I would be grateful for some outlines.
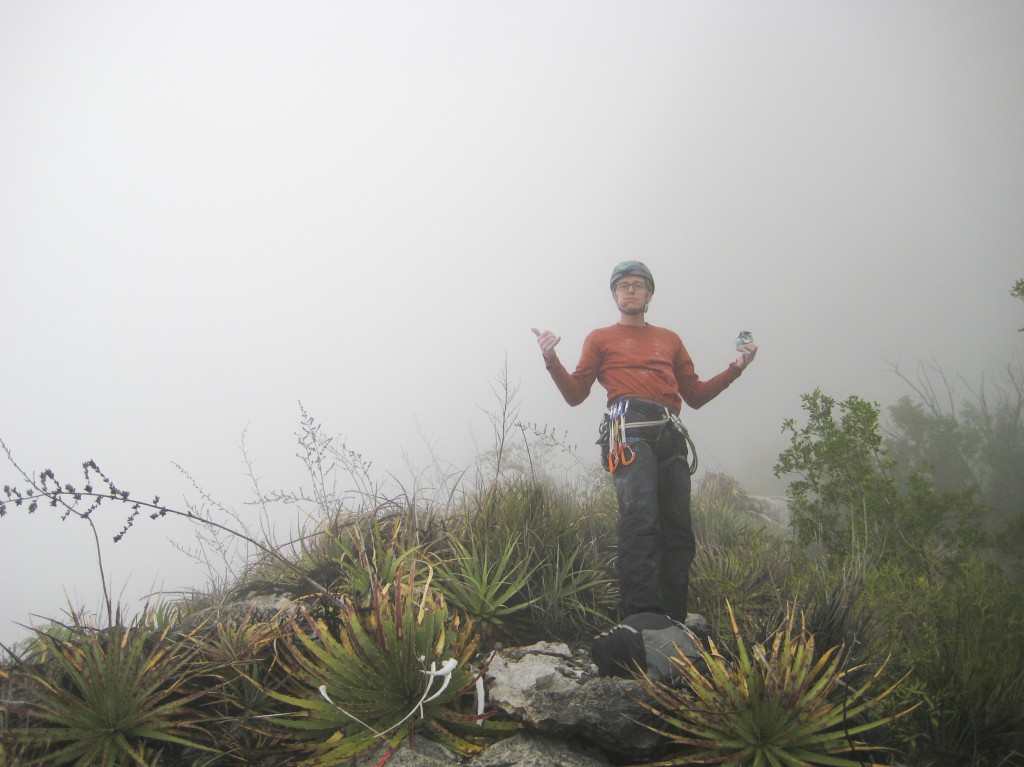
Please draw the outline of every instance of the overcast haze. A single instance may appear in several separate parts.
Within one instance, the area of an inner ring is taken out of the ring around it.
[[[0,435],[24,467],[78,479],[81,461],[92,458],[130,491],[178,505],[194,497],[174,461],[228,506],[242,510],[250,494],[239,449],[242,433],[265,487],[295,488],[303,480],[293,444],[299,404],[384,472],[406,477],[408,461],[424,467],[431,451],[460,466],[487,442],[491,383],[506,361],[526,420],[556,425],[589,456],[604,392],[571,410],[544,371],[531,326],[561,334],[560,357],[572,370],[587,332],[618,318],[606,283],[613,264],[628,257],[647,262],[658,283],[648,320],[679,332],[705,379],[733,360],[736,333],[749,328],[761,347],[756,361],[730,389],[699,412],[685,411],[704,469],[733,473],[752,493],[782,493],[770,469],[783,444],[782,420],[800,414],[800,394],[819,386],[836,398],[855,393],[888,406],[907,390],[889,368],[934,363],[973,382],[996,371],[1024,348],[1024,310],[1008,293],[1024,266],[1024,2],[880,2],[121,2],[0,0],[0,324],[3,340]],[[31,612],[58,616],[66,601],[99,607],[94,551],[85,525],[11,507],[0,525],[0,642],[18,637]],[[114,591],[133,601],[151,589],[202,586],[204,575],[166,540],[190,540],[187,527],[143,519],[121,545],[108,544],[122,517],[117,515],[104,554]],[[5,462],[3,483],[19,479]]]

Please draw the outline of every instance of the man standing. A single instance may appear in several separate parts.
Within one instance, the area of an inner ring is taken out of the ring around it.
[[[577,369],[570,375],[554,351],[561,337],[533,328],[547,368],[564,399],[573,407],[586,400],[596,379],[607,391],[607,467],[613,474],[619,504],[618,555],[622,617],[642,613],[659,613],[683,622],[687,614],[688,574],[696,550],[690,512],[690,479],[685,431],[678,416],[683,401],[695,410],[718,396],[754,359],[758,347],[751,342],[740,347],[740,354],[725,370],[706,382],[699,379],[690,356],[676,333],[647,323],[645,317],[656,286],[650,270],[640,261],[625,261],[614,267],[609,286],[620,315],[617,324],[592,331],[585,340]]]

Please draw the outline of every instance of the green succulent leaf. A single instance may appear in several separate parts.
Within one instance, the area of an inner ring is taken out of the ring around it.
[[[524,560],[516,558],[518,539],[507,540],[496,561],[492,558],[488,549],[473,536],[466,545],[455,537],[449,537],[455,556],[438,564],[437,569],[440,589],[449,600],[475,620],[486,625],[500,626],[508,616],[525,609],[538,600],[525,597],[528,584],[537,567],[528,567]]]
[[[150,751],[159,744],[171,744],[209,751],[207,731],[198,724],[199,713],[192,707],[199,693],[188,693],[187,686],[200,671],[195,649],[185,641],[171,640],[168,627],[154,631],[145,617],[126,626],[118,624],[102,630],[91,629],[73,612],[74,630],[65,638],[56,639],[37,629],[36,641],[44,650],[45,663],[17,663],[8,675],[12,685],[23,693],[26,700],[25,726],[12,728],[12,734],[26,747],[38,765],[85,764],[151,764]]]
[[[444,597],[418,582],[411,568],[407,578],[401,575],[386,589],[375,586],[373,604],[366,610],[350,604],[342,616],[335,636],[324,622],[310,619],[292,621],[293,637],[286,642],[285,667],[292,684],[289,691],[267,691],[272,698],[293,708],[296,714],[279,720],[279,724],[294,731],[299,742],[306,744],[313,754],[301,764],[305,767],[326,767],[366,752],[383,743],[394,747],[417,730],[463,754],[476,753],[483,738],[499,733],[500,729],[462,711],[462,698],[473,691],[482,669],[470,665],[479,641],[471,622],[450,615]],[[481,721],[472,734],[464,732],[467,721]]]
[[[862,761],[851,756],[880,749],[853,738],[907,713],[913,708],[873,720],[860,720],[898,687],[900,681],[870,698],[866,693],[881,676],[885,664],[856,690],[840,689],[853,669],[842,670],[843,648],[828,648],[816,661],[813,637],[797,619],[796,605],[790,606],[785,627],[777,631],[770,642],[748,648],[741,635],[730,604],[729,609],[736,652],[731,662],[722,657],[711,640],[699,656],[704,670],[681,652],[672,658],[685,685],[681,689],[658,683],[641,674],[641,680],[654,702],[647,707],[664,725],[654,729],[682,748],[680,755],[656,764],[671,765],[710,763],[729,765],[769,765],[783,767],[860,767]]]

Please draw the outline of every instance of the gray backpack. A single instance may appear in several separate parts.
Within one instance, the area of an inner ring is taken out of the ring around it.
[[[643,671],[654,681],[673,683],[678,679],[678,666],[670,661],[670,657],[682,654],[694,661],[699,660],[701,649],[698,639],[690,629],[664,615],[653,613],[638,613],[627,617],[619,624],[594,638],[591,647],[592,660],[597,666],[600,675],[630,678],[639,670]]]

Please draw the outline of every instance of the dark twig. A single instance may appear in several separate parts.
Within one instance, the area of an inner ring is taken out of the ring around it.
[[[49,469],[39,473],[38,481],[22,469],[14,459],[8,446],[0,438],[0,445],[11,463],[25,479],[28,487],[23,491],[11,486],[5,486],[3,490],[5,498],[0,499],[0,518],[6,514],[8,503],[17,506],[28,505],[29,514],[35,512],[40,502],[48,502],[50,506],[65,508],[62,521],[72,515],[88,521],[96,539],[97,551],[101,550],[99,538],[91,519],[92,514],[105,502],[114,502],[129,505],[130,512],[123,528],[114,538],[115,543],[123,539],[142,512],[148,510],[150,519],[155,519],[169,515],[185,518],[197,524],[235,536],[279,562],[325,598],[344,608],[344,602],[335,598],[328,588],[310,577],[275,548],[262,543],[252,536],[207,517],[198,515],[191,511],[181,511],[162,504],[158,495],[149,502],[132,498],[129,491],[121,489],[100,468],[93,459],[83,463],[86,484],[81,491],[71,485],[58,483],[53,471]],[[104,591],[108,612],[112,611],[112,604],[104,582]],[[106,488],[99,490],[91,483],[97,478]],[[78,506],[86,501],[90,505],[83,512]],[[102,556],[100,562],[102,575]]]

